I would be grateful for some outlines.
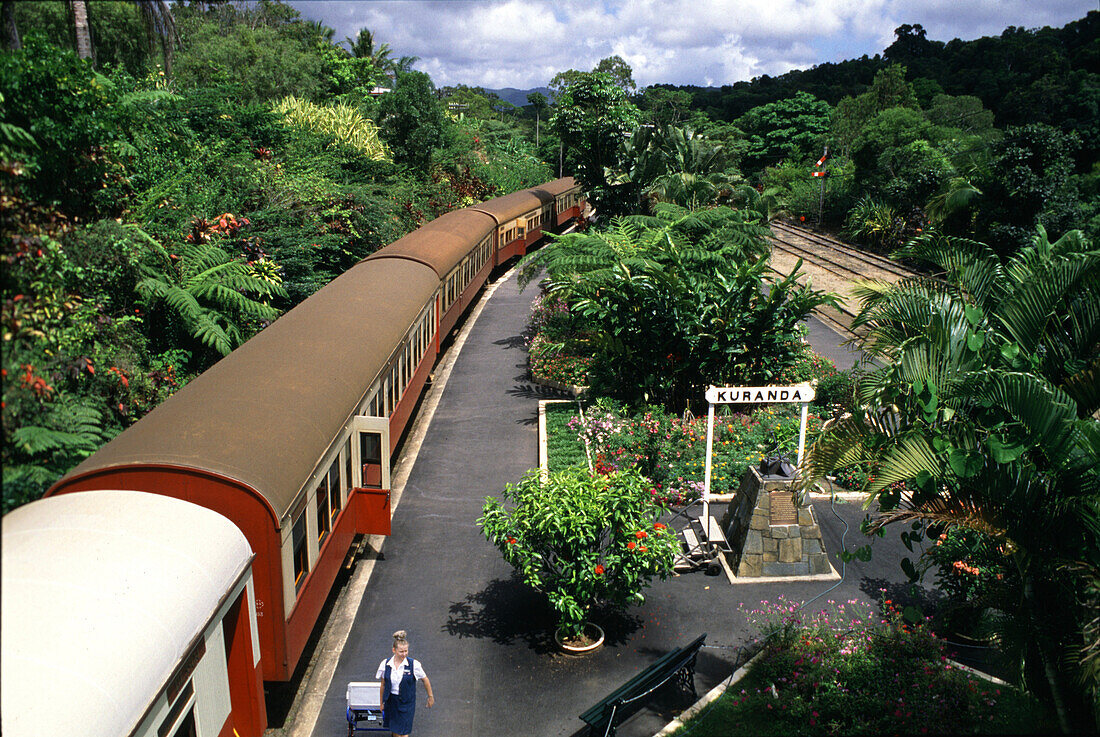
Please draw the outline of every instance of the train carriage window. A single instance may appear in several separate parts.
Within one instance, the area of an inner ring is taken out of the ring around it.
[[[328,480],[329,498],[328,509],[330,520],[334,521],[341,508],[341,490],[340,467],[340,460],[339,455],[334,460],[328,472]]]
[[[328,474],[322,478],[316,492],[316,505],[318,540],[318,549],[322,546],[329,533],[331,521],[330,515],[329,496],[330,490]]]
[[[341,499],[346,499],[348,494],[355,484],[353,474],[352,445],[350,436],[343,450],[345,461],[344,473],[345,473]]]
[[[362,432],[359,434],[360,440],[361,476],[361,486],[365,488],[382,488],[382,446],[381,435],[373,432]]]
[[[292,550],[296,592],[300,591],[302,585],[309,571],[308,549],[306,543],[306,514],[304,508],[293,523],[292,532]]]
[[[403,346],[399,355],[399,381],[397,385],[397,401],[400,402],[409,383],[408,359],[407,354],[407,344]]]

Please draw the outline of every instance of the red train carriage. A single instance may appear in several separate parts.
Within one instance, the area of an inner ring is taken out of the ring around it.
[[[218,511],[238,525],[255,551],[256,602],[265,681],[290,679],[340,565],[356,533],[389,533],[388,464],[392,440],[406,421],[435,356],[437,274],[429,267],[409,260],[383,259],[356,265],[208,370],[59,481],[48,494],[107,488],[142,490],[181,498]]]
[[[547,193],[555,198],[554,208],[555,218],[554,225],[559,227],[582,215],[586,205],[580,185],[571,177],[566,177],[548,183],[536,188]]]
[[[492,217],[496,225],[496,244],[497,252],[496,265],[500,265],[511,258],[524,255],[528,247],[541,237],[543,228],[549,228],[553,219],[554,198],[550,194],[539,189],[520,191],[476,205],[469,209],[485,213]]]
[[[218,511],[238,525],[255,553],[253,568],[263,679],[279,681],[290,679],[355,534],[389,534],[389,461],[438,355],[439,347],[495,266],[524,253],[545,231],[559,228],[581,213],[585,204],[575,181],[565,178],[441,217],[356,265],[200,376],[59,481],[47,495],[98,489],[131,489],[178,497]]]
[[[459,317],[471,304],[480,288],[485,284],[494,265],[493,240],[495,221],[486,213],[466,209],[445,214],[368,257],[368,261],[397,258],[414,260],[430,267],[436,272],[441,285],[438,301],[440,336],[445,337],[451,332]]]

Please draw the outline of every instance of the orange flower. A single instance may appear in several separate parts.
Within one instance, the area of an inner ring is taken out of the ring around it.
[[[516,544],[517,542],[516,538],[512,537],[508,537],[507,540],[509,544]]]
[[[626,547],[631,550],[635,548],[636,547],[636,543],[632,541],[628,542]]]
[[[654,524],[654,529],[660,530],[664,530],[668,527],[664,524],[659,522]]]
[[[635,533],[635,537],[638,539],[642,539],[647,537],[648,535],[645,531],[641,530],[640,530],[636,532]]]
[[[603,565],[598,563],[595,567],[594,571],[595,571],[596,575],[601,575],[603,574],[605,570]]]

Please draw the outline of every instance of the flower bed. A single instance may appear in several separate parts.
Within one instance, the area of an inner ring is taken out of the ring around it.
[[[1009,686],[997,685],[953,664],[944,646],[924,624],[909,625],[887,599],[885,617],[854,601],[834,605],[830,612],[800,613],[795,603],[781,600],[748,613],[759,626],[765,647],[742,681],[725,691],[721,699],[686,722],[682,732],[698,737],[713,735],[931,734],[940,733],[1047,733],[1057,727],[1036,703]]]
[[[600,400],[587,409],[583,420],[575,415],[567,427],[582,440],[587,439],[597,472],[636,467],[653,482],[652,494],[666,504],[683,505],[700,497],[705,482],[706,418],[683,418],[671,416],[656,407],[632,414],[612,402]],[[749,414],[720,415],[716,418],[712,462],[712,491],[717,494],[734,492],[747,467],[758,463],[775,449],[793,459],[796,455],[800,418],[799,407],[778,405],[756,410]],[[820,429],[822,417],[812,412],[808,419],[807,446]],[[550,467],[561,467],[552,447],[556,444],[551,433],[549,441]]]

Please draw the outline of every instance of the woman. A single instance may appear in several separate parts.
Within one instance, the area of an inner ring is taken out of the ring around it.
[[[420,663],[408,656],[409,648],[406,631],[400,630],[393,634],[393,657],[383,660],[380,664],[375,678],[380,680],[380,700],[383,710],[383,727],[388,728],[394,737],[408,737],[411,731],[416,701],[416,680],[422,680],[427,694],[427,705],[430,709],[435,704],[431,685]]]

